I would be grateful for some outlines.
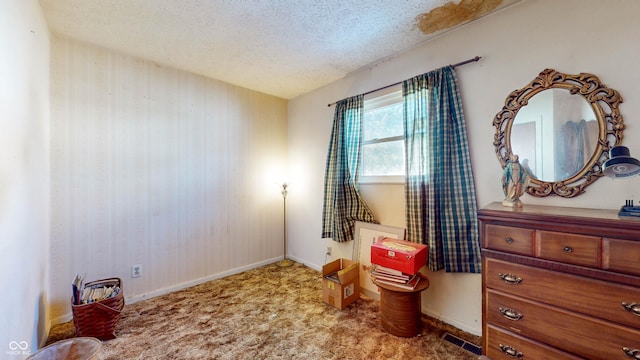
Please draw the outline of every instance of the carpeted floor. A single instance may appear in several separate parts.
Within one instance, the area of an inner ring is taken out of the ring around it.
[[[379,302],[363,297],[342,311],[323,303],[320,272],[296,263],[291,268],[280,268],[273,264],[162,296],[125,306],[116,331],[117,338],[103,343],[98,359],[364,359],[475,359],[479,357],[441,339],[442,334],[447,332],[479,345],[479,339],[433,319],[427,320],[421,334],[413,338],[401,338],[388,334],[380,325]],[[53,326],[48,343],[74,336],[73,322]]]

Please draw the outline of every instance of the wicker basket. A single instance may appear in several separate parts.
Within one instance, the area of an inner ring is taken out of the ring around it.
[[[115,329],[124,306],[124,300],[122,283],[120,278],[110,278],[87,283],[84,288],[119,286],[121,291],[114,297],[91,303],[78,305],[72,304],[73,319],[77,337],[94,337],[103,340],[115,339]]]

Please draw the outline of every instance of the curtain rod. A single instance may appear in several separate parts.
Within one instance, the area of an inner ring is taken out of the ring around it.
[[[455,64],[449,65],[453,68],[467,64],[472,62],[476,62],[480,60],[482,58],[479,56],[475,56],[475,57]],[[395,83],[378,88],[364,93],[361,95],[367,95],[390,87],[395,86],[402,83],[402,81]],[[334,102],[327,105],[329,107],[336,104],[338,102]]]

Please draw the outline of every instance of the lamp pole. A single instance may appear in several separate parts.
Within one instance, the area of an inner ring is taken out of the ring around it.
[[[284,255],[283,260],[277,262],[277,266],[282,267],[288,267],[293,265],[293,262],[287,258],[287,238],[286,215],[286,197],[288,193],[287,188],[287,183],[283,183],[281,193],[283,197],[283,223],[284,245]]]

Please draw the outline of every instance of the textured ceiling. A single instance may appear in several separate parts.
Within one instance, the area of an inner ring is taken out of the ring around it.
[[[436,8],[443,9],[448,2],[458,5],[454,1],[440,0],[265,0],[261,1],[183,0],[39,0],[48,23],[52,32],[153,61],[159,64],[195,73],[247,88],[288,99],[330,83],[366,66],[408,50],[451,28],[425,34],[418,27],[418,17]],[[489,13],[521,0],[461,0],[469,6],[490,2],[499,3]],[[462,16],[454,27],[484,15],[475,13],[469,20]]]

